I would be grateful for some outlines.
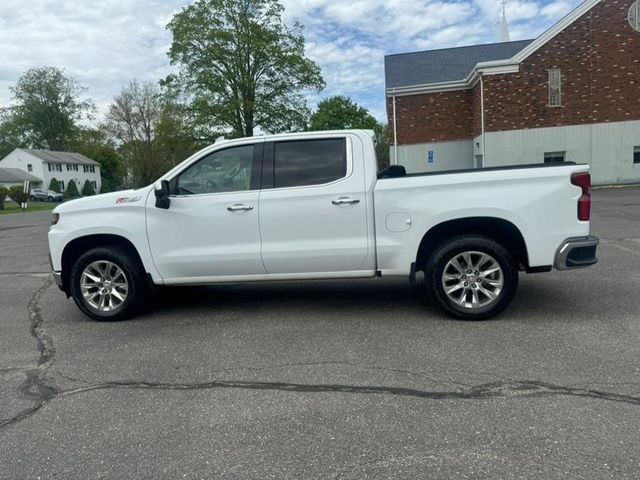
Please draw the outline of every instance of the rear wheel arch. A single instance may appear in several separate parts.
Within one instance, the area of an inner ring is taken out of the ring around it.
[[[80,237],[69,242],[64,248],[61,259],[62,277],[64,291],[70,295],[70,277],[73,266],[82,255],[89,250],[98,247],[104,247],[115,246],[124,249],[132,255],[142,272],[147,272],[138,250],[130,240],[122,236],[113,234],[94,234]]]
[[[495,217],[468,217],[443,222],[433,227],[425,233],[420,243],[416,256],[416,270],[423,270],[430,255],[444,242],[449,239],[462,235],[480,235],[490,238],[504,247],[513,257],[521,270],[527,270],[529,266],[528,254],[525,240],[520,230],[510,221]]]

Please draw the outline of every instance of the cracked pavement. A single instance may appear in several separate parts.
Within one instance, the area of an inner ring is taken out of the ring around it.
[[[449,320],[402,279],[282,283],[163,289],[148,312],[131,321],[99,324],[87,319],[50,282],[46,244],[48,212],[0,216],[0,479],[45,478],[491,478],[639,478],[640,465],[640,187],[595,190],[592,232],[601,237],[600,263],[590,270],[521,276],[521,288],[511,308],[496,320],[475,323]]]

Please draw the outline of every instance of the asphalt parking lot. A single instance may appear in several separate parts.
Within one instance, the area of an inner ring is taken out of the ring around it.
[[[509,310],[494,321],[461,323],[443,316],[402,279],[237,285],[164,290],[148,313],[127,322],[101,323],[88,320],[50,281],[46,243],[48,212],[0,216],[0,479],[63,478],[457,478],[601,478],[640,478],[640,187],[595,190],[591,232],[601,237],[598,264],[589,270],[522,276],[519,293]]]

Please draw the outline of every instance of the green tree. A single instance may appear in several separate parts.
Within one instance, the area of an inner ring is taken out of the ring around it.
[[[282,20],[283,6],[276,0],[198,0],[193,4],[185,7],[175,15],[167,27],[174,37],[168,55],[172,65],[178,66],[178,73],[167,78],[163,84],[186,97],[191,113],[190,117],[200,139],[211,141],[223,131],[233,137],[252,136],[256,127],[269,132],[278,132],[303,129],[309,113],[302,92],[306,90],[321,90],[324,86],[320,68],[304,54],[305,43],[300,23],[295,23],[291,29]]]
[[[109,108],[106,118],[105,128],[117,142],[121,153],[130,172],[139,186],[149,184],[164,171],[164,166],[161,158],[157,155],[156,144],[156,127],[162,116],[162,97],[159,88],[151,82],[139,83],[135,79],[118,94]]]
[[[189,156],[201,147],[200,143],[195,141],[185,121],[183,110],[169,97],[164,96],[158,86],[152,83],[139,83],[134,80],[117,95],[109,108],[104,127],[117,144],[127,170],[133,177],[136,186],[148,185],[169,169]]]
[[[89,180],[85,180],[83,187],[81,192],[82,196],[91,196],[96,194],[95,190],[92,184]]]
[[[13,200],[20,205],[25,202],[26,202],[29,196],[29,193],[25,193],[22,185],[14,185],[9,188],[9,197]]]
[[[98,129],[88,128],[83,128],[79,132],[72,146],[73,151],[80,153],[100,163],[101,183],[101,193],[111,192],[117,190],[124,182],[125,171],[124,164],[122,157],[118,152],[115,144],[104,131]]]
[[[197,151],[206,146],[208,142],[201,141],[194,138],[192,129],[190,128],[186,115],[185,109],[171,100],[165,97],[165,101],[162,114],[159,121],[156,126],[156,149],[159,155],[163,160],[166,169],[173,167],[187,158]]]
[[[89,99],[81,99],[87,89],[79,85],[75,79],[65,76],[61,69],[54,67],[43,67],[29,69],[11,89],[13,101],[13,105],[8,109],[8,119],[16,130],[20,132],[20,142],[33,148],[38,148],[54,150],[67,150],[77,131],[77,123],[84,118],[90,118],[95,107]]]
[[[75,181],[70,179],[67,188],[63,194],[65,199],[70,199],[77,198],[79,195],[78,189]]]
[[[63,193],[61,191],[61,187],[59,182],[55,177],[51,179],[50,182],[48,189],[55,192],[59,193]]]
[[[376,153],[378,164],[379,171],[389,166],[390,162],[390,153],[388,131],[388,125],[386,124],[379,123],[374,130],[376,134]]]
[[[311,116],[308,129],[312,131],[323,130],[350,129],[367,129],[374,130],[379,128],[379,123],[365,108],[353,102],[350,98],[338,95],[324,99],[318,105],[316,109]]]
[[[9,190],[5,187],[1,185],[0,186],[0,210],[4,209],[4,203],[7,196],[9,192]]]
[[[0,160],[17,148],[21,148],[26,146],[22,137],[21,129],[13,117],[9,108],[0,108]]]

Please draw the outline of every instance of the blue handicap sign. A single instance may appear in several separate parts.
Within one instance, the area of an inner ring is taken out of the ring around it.
[[[429,150],[428,153],[428,163],[434,163],[434,152],[433,150]]]

